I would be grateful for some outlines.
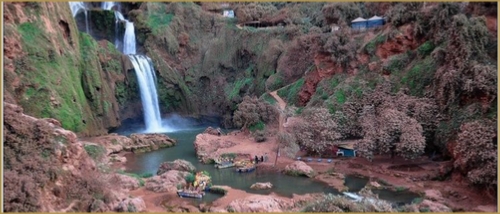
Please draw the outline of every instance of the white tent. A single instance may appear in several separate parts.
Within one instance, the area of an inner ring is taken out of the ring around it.
[[[362,22],[366,21],[366,19],[360,17],[356,18],[356,19],[352,21],[352,23],[357,22]]]
[[[375,15],[375,16],[372,17],[367,20],[371,20],[369,21],[373,20],[381,20],[384,18]]]

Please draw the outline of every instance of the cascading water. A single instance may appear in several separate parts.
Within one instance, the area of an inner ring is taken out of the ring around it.
[[[152,63],[150,58],[146,56],[140,55],[128,55],[131,61],[135,70],[140,89],[141,97],[142,102],[144,111],[144,118],[146,126],[146,132],[161,132],[165,131],[162,127],[160,114],[158,102],[158,98],[156,88],[156,78]]]
[[[135,30],[134,25],[133,23],[128,21],[129,20],[125,20],[126,24],[126,28],[124,37],[123,46],[123,53],[126,54],[136,54],[136,45]]]
[[[112,8],[116,5],[118,5],[114,3],[116,2],[102,2],[101,7],[103,10],[112,10]]]
[[[105,10],[114,10],[116,23],[115,24],[115,28],[116,30],[119,22],[125,22],[125,33],[123,39],[123,48],[122,52],[127,55],[128,55],[136,73],[139,85],[144,112],[144,119],[146,126],[145,132],[168,132],[174,130],[168,127],[170,126],[163,127],[162,124],[159,108],[158,97],[156,89],[156,79],[155,72],[153,68],[153,63],[149,57],[142,55],[136,55],[136,43],[134,23],[127,20],[119,11],[119,3],[111,2],[101,2],[101,8]],[[69,2],[74,18],[78,12],[83,9],[86,15],[87,10],[83,2]],[[119,49],[119,42],[118,35],[116,35],[115,42],[116,48]]]
[[[72,12],[73,17],[77,17],[76,16],[82,9],[84,12],[85,16],[86,32],[89,33],[89,27],[88,20],[87,9],[84,3],[85,2],[69,2],[70,8]]]

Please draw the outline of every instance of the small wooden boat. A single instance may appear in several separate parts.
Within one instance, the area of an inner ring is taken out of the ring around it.
[[[204,192],[195,191],[183,190],[178,190],[177,193],[181,198],[186,197],[193,198],[197,198],[201,199],[203,197],[204,193]]]
[[[235,163],[231,162],[223,162],[219,164],[214,165],[216,166],[214,167],[218,169],[229,168],[235,166]]]
[[[248,166],[239,167],[235,170],[238,172],[251,172],[255,170],[256,168],[256,166],[254,165],[246,165]]]

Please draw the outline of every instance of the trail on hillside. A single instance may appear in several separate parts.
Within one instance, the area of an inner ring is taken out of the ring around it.
[[[284,119],[285,119],[284,115],[284,111],[287,104],[281,97],[277,95],[277,91],[274,91],[269,94],[274,97],[275,100],[277,100],[280,108],[279,126],[279,131],[281,132],[283,129]]]

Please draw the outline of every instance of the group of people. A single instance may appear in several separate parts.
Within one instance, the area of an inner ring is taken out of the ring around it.
[[[258,164],[259,162],[263,162],[267,161],[268,157],[267,158],[267,154],[266,152],[264,156],[263,154],[260,158],[256,155],[255,154],[254,160],[255,164]]]

